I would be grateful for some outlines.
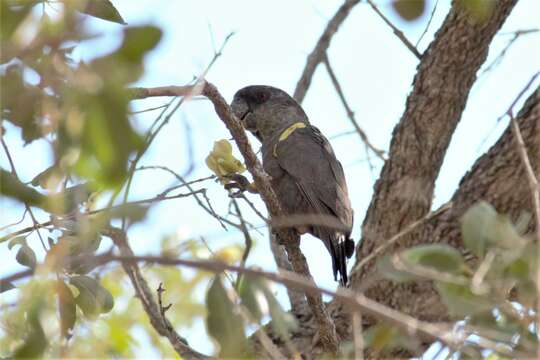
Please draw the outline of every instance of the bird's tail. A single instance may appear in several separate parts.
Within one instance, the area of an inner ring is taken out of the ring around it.
[[[354,241],[341,233],[336,233],[333,237],[330,243],[330,253],[331,251],[334,278],[337,282],[337,275],[339,272],[340,277],[339,281],[342,286],[346,287],[348,284],[347,263],[347,259],[353,256],[355,246]]]

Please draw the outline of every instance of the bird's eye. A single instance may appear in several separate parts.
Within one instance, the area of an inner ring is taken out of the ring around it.
[[[255,94],[256,100],[259,104],[266,102],[269,98],[269,94],[266,92],[259,92]]]

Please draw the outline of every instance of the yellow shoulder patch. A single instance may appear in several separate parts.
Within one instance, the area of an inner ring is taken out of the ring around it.
[[[278,141],[275,145],[273,150],[273,154],[276,158],[277,156],[277,146],[280,142],[285,140],[297,129],[306,127],[306,124],[302,122],[296,122],[283,131],[280,135]]]

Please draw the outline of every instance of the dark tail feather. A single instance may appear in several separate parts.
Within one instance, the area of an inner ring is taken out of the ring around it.
[[[344,288],[348,285],[347,262],[347,258],[349,258],[353,255],[354,249],[354,241],[350,239],[346,239],[343,234],[337,234],[336,238],[331,243],[331,249],[332,260],[334,275],[334,279],[337,280],[337,272],[340,276],[340,283]]]

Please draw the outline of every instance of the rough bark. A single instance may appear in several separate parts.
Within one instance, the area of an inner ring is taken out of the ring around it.
[[[484,200],[490,203],[501,213],[508,214],[514,221],[524,212],[533,213],[532,199],[525,172],[519,157],[511,126],[510,124],[499,140],[487,153],[480,157],[471,169],[462,179],[459,187],[452,199],[454,206],[449,210],[433,221],[427,224],[420,237],[426,242],[443,242],[459,248],[463,247],[459,230],[459,219],[466,209],[478,201]],[[537,177],[540,173],[540,87],[538,87],[527,100],[516,118],[521,131],[532,167]],[[530,228],[535,223],[531,221]]]
[[[388,238],[409,224],[425,215],[431,208],[435,181],[439,173],[449,143],[463,111],[478,70],[487,57],[489,46],[494,35],[502,25],[515,4],[517,0],[500,0],[486,21],[476,20],[455,1],[442,26],[423,56],[413,83],[413,89],[407,100],[406,109],[400,121],[394,130],[388,159],[375,186],[374,195],[363,224],[362,239],[357,249],[357,261],[366,256]],[[399,285],[384,281],[378,281],[365,292],[367,296],[384,304],[427,321],[439,320],[446,310],[418,300],[423,293],[430,292],[430,284],[417,283],[406,285]],[[374,260],[352,274],[352,287],[359,290],[366,279],[375,273]],[[389,248],[389,252],[415,245],[424,241],[416,236],[406,236]]]

